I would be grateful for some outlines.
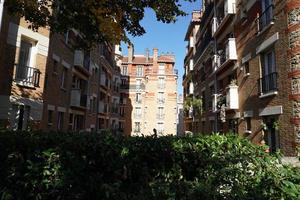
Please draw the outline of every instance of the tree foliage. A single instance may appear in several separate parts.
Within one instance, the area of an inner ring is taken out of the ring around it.
[[[175,22],[178,16],[183,16],[187,14],[181,9],[181,6],[179,0],[38,0],[6,0],[5,5],[9,12],[13,15],[21,17],[25,17],[26,20],[31,23],[31,28],[36,30],[40,27],[50,27],[52,31],[59,33],[64,33],[70,29],[74,29],[81,33],[84,40],[91,44],[106,40],[107,41],[120,42],[121,40],[129,42],[126,32],[134,36],[139,36],[144,34],[145,30],[140,23],[144,16],[145,9],[148,8],[153,10],[156,14],[157,20],[166,23]],[[184,1],[192,2],[196,0],[181,0]]]

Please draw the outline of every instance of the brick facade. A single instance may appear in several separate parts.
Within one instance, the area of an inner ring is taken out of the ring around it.
[[[294,155],[296,147],[299,141],[299,91],[299,49],[299,1],[278,0],[252,1],[205,1],[205,8],[196,41],[199,45],[195,54],[203,56],[194,56],[195,63],[196,85],[194,93],[200,95],[204,102],[211,101],[207,87],[211,87],[212,92],[215,97],[212,107],[217,106],[210,111],[204,104],[204,112],[198,119],[203,121],[196,127],[196,120],[193,121],[194,131],[208,133],[212,131],[225,132],[231,131],[248,138],[255,143],[270,145],[270,151],[281,149],[285,155]],[[205,44],[205,32],[211,32],[212,38],[210,43]],[[211,59],[213,60],[209,65],[213,70],[209,73],[205,68],[205,63]],[[205,60],[205,52],[210,48],[212,43],[212,50]],[[223,9],[232,4],[234,9],[225,10],[225,15]],[[202,77],[204,72],[206,77],[201,80],[198,76]],[[207,123],[210,120],[214,122]]]

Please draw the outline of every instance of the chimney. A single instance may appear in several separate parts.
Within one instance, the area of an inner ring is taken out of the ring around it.
[[[148,47],[146,50],[146,62],[149,62],[150,53]]]
[[[153,50],[153,62],[156,63],[157,63],[158,59],[158,50],[159,49],[155,48]]]
[[[128,63],[132,63],[134,54],[134,48],[132,44],[131,43],[128,47]]]

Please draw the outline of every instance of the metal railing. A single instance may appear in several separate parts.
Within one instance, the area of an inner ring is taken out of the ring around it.
[[[269,6],[268,6],[257,19],[257,20],[258,31],[262,31],[261,30],[272,22],[274,18],[273,17],[273,12],[274,6],[273,4]]]
[[[277,83],[278,73],[276,72],[274,72],[264,76],[257,81],[259,81],[261,93],[266,93],[270,92],[275,91],[278,89]]]
[[[40,77],[41,73],[39,70],[39,69],[32,67],[20,65],[17,64],[16,67],[15,81],[20,82],[24,84],[36,87],[39,87]]]
[[[165,89],[166,88],[166,84],[164,82],[163,84],[159,83],[158,84],[158,89]]]
[[[158,98],[157,101],[157,103],[161,104],[165,103],[165,98]]]
[[[210,32],[205,35],[200,43],[199,49],[198,47],[196,53],[193,58],[195,62],[196,63],[204,51],[212,40],[213,40]]]

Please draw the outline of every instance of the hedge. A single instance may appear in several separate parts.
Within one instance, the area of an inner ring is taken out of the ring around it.
[[[33,134],[8,132],[0,134],[0,200],[17,199],[89,199],[141,200],[160,199],[166,200],[179,199],[244,199],[300,199],[300,175],[299,170],[290,166],[283,166],[279,163],[276,155],[272,156],[264,152],[264,147],[258,147],[245,140],[232,135],[226,136],[219,135],[186,137],[182,138],[170,137],[134,137],[126,138],[100,134],[80,133],[37,133]]]

